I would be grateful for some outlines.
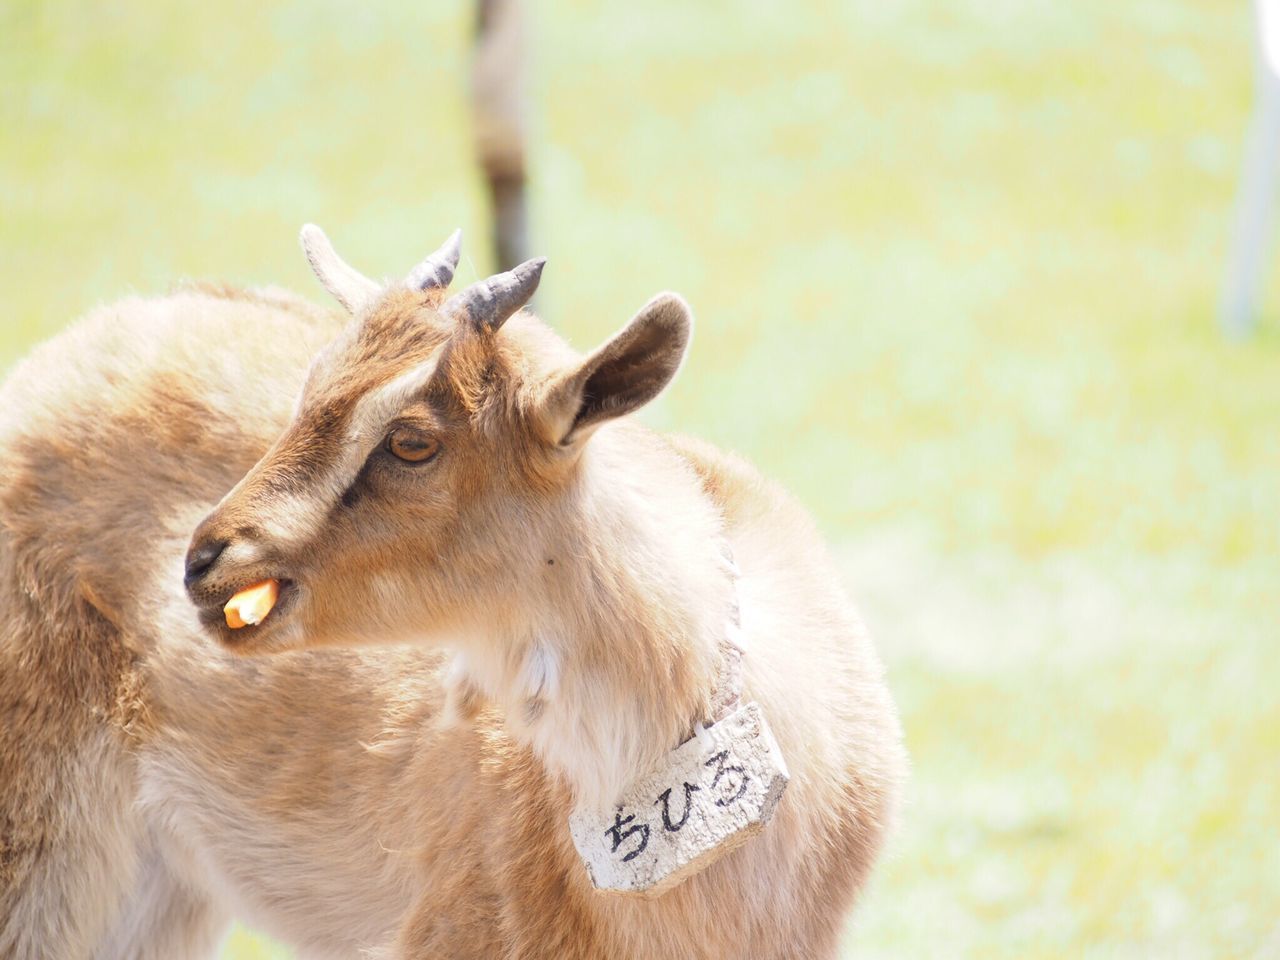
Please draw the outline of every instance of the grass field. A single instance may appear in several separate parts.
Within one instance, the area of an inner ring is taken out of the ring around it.
[[[681,289],[699,315],[693,359],[650,420],[741,450],[806,501],[829,533],[888,660],[915,765],[903,828],[846,936],[849,957],[1280,957],[1280,325],[1272,283],[1269,318],[1249,343],[1224,343],[1213,316],[1250,92],[1249,9],[1219,0],[874,2],[598,4],[551,0],[534,5],[537,119],[533,144],[536,246],[549,256],[542,309],[582,347],[601,339],[657,288]],[[321,2],[97,5],[9,0],[0,11],[0,365],[95,302],[191,276],[286,284],[320,297],[292,238],[303,220],[323,223],[349,259],[375,273],[401,271],[459,223],[482,251],[483,201],[469,158],[463,91],[467,14],[460,4],[381,6]],[[225,958],[288,956],[238,930]]]

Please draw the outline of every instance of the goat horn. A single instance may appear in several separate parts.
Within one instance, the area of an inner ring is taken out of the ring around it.
[[[464,315],[478,328],[496,331],[513,314],[531,299],[537,289],[546,258],[536,258],[525,262],[508,271],[473,284],[451,298],[442,309],[445,314]]]
[[[349,312],[354,313],[381,291],[380,285],[357,271],[339,257],[324,232],[315,224],[306,224],[301,229],[300,240],[303,250],[314,273],[326,290],[338,300]]]
[[[461,247],[461,229],[456,229],[438,250],[425,259],[410,272],[406,279],[406,286],[412,290],[446,289],[451,282],[460,259]]]

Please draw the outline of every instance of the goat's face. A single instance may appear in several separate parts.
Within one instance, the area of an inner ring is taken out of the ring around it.
[[[516,584],[542,563],[560,500],[575,487],[583,446],[595,427],[656,397],[677,370],[687,345],[691,320],[685,303],[671,294],[653,299],[617,337],[583,360],[538,321],[517,311],[536,289],[542,261],[532,262],[445,300],[444,291],[457,260],[456,237],[412,274],[406,286],[381,291],[337,260],[321,234],[304,232],[304,244],[323,282],[357,314],[350,327],[314,361],[291,424],[263,458],[199,526],[187,555],[186,586],[205,626],[225,645],[240,652],[406,640],[500,623]],[[223,605],[240,589],[270,577],[281,582],[280,599],[261,624],[233,630],[224,622]]]

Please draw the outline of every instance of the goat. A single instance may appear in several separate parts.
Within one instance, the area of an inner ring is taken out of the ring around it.
[[[99,959],[207,955],[232,914],[312,957],[340,957],[379,947],[402,958],[828,957],[891,821],[904,762],[896,716],[878,661],[806,514],[744,462],[694,440],[656,436],[625,416],[661,392],[681,364],[692,322],[687,306],[675,295],[657,296],[613,339],[583,359],[525,310],[542,268],[534,261],[447,298],[457,254],[456,237],[411,273],[409,283],[382,289],[342,262],[316,229],[303,242],[320,279],[355,316],[347,324],[282,291],[245,292],[209,287],[106,307],[32,354],[0,391],[0,957]],[[595,893],[568,836],[567,815],[575,805],[604,805],[708,717],[727,609],[740,604],[744,691],[765,709],[793,781],[762,834],[652,901]],[[267,576],[282,581],[281,599],[261,625],[230,631],[219,610],[231,592]],[[742,572],[735,583],[723,558],[727,545]]]
[[[583,359],[522,308],[537,288],[544,261],[532,260],[447,298],[443,293],[458,258],[457,235],[402,284],[383,290],[342,263],[318,229],[306,228],[303,240],[320,279],[358,318],[312,367],[293,420],[274,446],[198,527],[188,557],[186,584],[208,631],[225,646],[243,653],[413,641],[454,648],[450,686],[456,715],[474,720],[477,700],[495,704],[511,743],[471,758],[468,768],[497,772],[461,802],[473,814],[474,840],[475,875],[460,884],[454,866],[427,887],[402,947],[408,956],[458,955],[455,913],[484,931],[473,955],[488,956],[504,941],[520,956],[664,956],[678,943],[694,956],[811,956],[828,953],[854,879],[866,866],[854,853],[877,829],[859,818],[886,801],[849,791],[890,780],[886,762],[867,763],[840,716],[850,700],[866,702],[855,622],[824,567],[807,521],[744,466],[694,443],[673,444],[623,419],[662,392],[683,362],[693,321],[685,301],[670,293],[654,297],[613,339]],[[606,808],[709,715],[725,624],[740,599],[748,689],[779,723],[779,739],[797,779],[779,820],[735,859],[641,909],[599,904],[567,844],[564,817],[575,804]],[[222,619],[222,606],[237,589],[268,577],[284,584],[281,602],[261,626],[233,631]],[[723,559],[726,542],[744,571],[736,587]],[[423,794],[426,806],[460,805],[452,793]],[[486,832],[486,815],[505,825]]]

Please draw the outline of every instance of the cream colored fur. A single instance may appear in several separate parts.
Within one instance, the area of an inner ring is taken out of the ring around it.
[[[105,307],[32,354],[0,392],[0,958],[210,957],[229,917],[237,916],[311,957],[352,957],[379,947],[396,957],[827,958],[891,820],[904,763],[897,722],[879,663],[808,517],[746,464],[694,441],[662,438],[623,421],[601,425],[574,456],[525,471],[515,461],[538,457],[535,439],[492,460],[485,443],[510,444],[509,427],[486,421],[480,439],[450,432],[437,480],[457,494],[414,492],[415,510],[405,513],[394,482],[382,482],[345,514],[339,498],[351,484],[350,451],[300,467],[289,444],[314,452],[316,395],[296,399],[314,355],[343,332],[340,320],[290,295],[203,288]],[[794,778],[774,821],[761,837],[652,904],[613,899],[591,892],[564,823],[572,801],[602,803],[687,734],[708,699],[731,586],[719,552],[725,538],[740,565],[746,696],[762,702]],[[195,528],[258,531],[228,548],[213,589],[272,562],[299,576],[298,598],[257,641],[203,628],[183,588],[183,557]],[[379,352],[357,369],[340,349],[316,389],[357,401],[440,351],[439,329],[408,356],[416,321],[436,303],[402,291],[375,308]],[[535,319],[517,315],[489,346],[528,385],[577,361]],[[403,645],[298,652],[304,645],[394,642]],[[527,414],[534,391],[507,398]],[[364,435],[361,460],[382,440]],[[482,403],[468,417],[494,416]]]

